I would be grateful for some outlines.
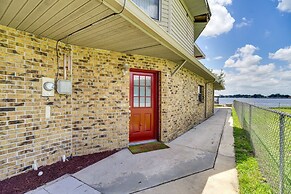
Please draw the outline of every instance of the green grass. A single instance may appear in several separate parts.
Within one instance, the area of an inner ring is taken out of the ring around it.
[[[240,189],[240,194],[271,194],[273,193],[270,186],[266,182],[261,173],[259,169],[258,163],[254,155],[247,131],[243,130],[240,125],[237,115],[234,109],[232,110],[233,120],[233,124],[235,144],[235,148],[236,166],[238,172],[238,176]]]
[[[225,105],[219,104],[214,104],[215,109],[216,108],[223,107]]]
[[[283,107],[285,108],[280,107],[282,108],[272,108],[274,109],[281,112],[285,112],[291,114],[291,107],[285,107],[287,108]]]

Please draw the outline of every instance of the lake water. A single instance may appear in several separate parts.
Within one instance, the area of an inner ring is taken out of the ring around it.
[[[291,99],[276,99],[258,98],[219,98],[219,104],[232,104],[234,100],[240,101],[242,102],[246,102],[250,104],[257,105],[255,106],[272,107],[291,107]]]

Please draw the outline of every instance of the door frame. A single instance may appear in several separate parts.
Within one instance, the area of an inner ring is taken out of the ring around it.
[[[156,81],[155,82],[156,95],[155,99],[156,103],[154,109],[154,125],[156,126],[155,131],[155,139],[158,141],[162,140],[161,139],[160,124],[161,126],[160,117],[160,105],[161,107],[160,100],[160,90],[161,86],[160,81],[160,71],[153,70],[149,70],[134,68],[130,68],[129,70],[130,72],[143,73],[152,73],[155,77]],[[130,75],[129,88],[129,106],[131,109],[132,99],[132,91],[133,91],[131,87],[131,77]],[[129,122],[129,126],[128,131],[130,131],[130,119]],[[131,118],[131,114],[130,112],[130,116]]]

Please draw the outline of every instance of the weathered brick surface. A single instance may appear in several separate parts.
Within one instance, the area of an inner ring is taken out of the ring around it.
[[[0,39],[0,112],[0,162],[1,160],[0,171],[1,179],[20,173],[31,168],[31,165],[35,159],[39,165],[46,165],[58,161],[62,154],[70,155],[71,151],[71,120],[72,116],[71,97],[68,101],[65,96],[56,95],[53,97],[41,97],[41,77],[55,77],[57,68],[55,54],[55,42],[50,40],[38,38],[28,33],[1,26]],[[49,120],[45,120],[45,107],[49,102],[53,102],[51,106],[52,114]],[[64,130],[64,126],[70,127]]]
[[[60,64],[63,53],[73,50],[73,95],[59,95],[56,91],[54,97],[41,97],[41,77],[55,78],[57,74],[56,41],[37,37],[31,34],[6,27],[0,25],[0,180],[17,174],[30,169],[34,159],[41,165],[46,165],[60,160],[61,155],[81,155],[119,148],[127,147],[128,143],[129,121],[130,117],[129,108],[129,74],[123,75],[122,69],[124,62],[135,68],[160,71],[160,112],[161,140],[166,142],[171,140],[183,133],[194,125],[205,119],[205,103],[198,102],[198,85],[206,85],[206,80],[183,68],[172,77],[171,74],[177,65],[169,60],[137,55],[131,55],[115,52],[69,45],[59,43]],[[213,84],[208,82],[206,91],[207,107],[207,117],[213,113]],[[45,106],[51,106],[51,119],[45,119]],[[61,64],[59,70],[59,79],[63,79],[63,68]]]
[[[72,96],[73,100],[73,154],[85,154],[112,149],[126,147],[128,144],[128,127],[129,123],[128,88],[129,83],[128,76],[124,77],[122,71],[123,63],[121,54],[117,53],[112,54],[112,52],[86,48],[74,47],[74,67],[73,71],[74,83],[73,81],[74,92]]]
[[[212,83],[208,83],[207,85],[207,89],[206,94],[207,95],[206,100],[207,98],[206,107],[206,116],[209,117],[213,114],[214,110],[214,88]]]

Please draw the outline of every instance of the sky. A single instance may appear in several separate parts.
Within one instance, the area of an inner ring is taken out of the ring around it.
[[[233,94],[258,94],[269,95],[275,93],[286,94],[291,95],[291,0],[208,0],[212,15],[208,24],[196,42],[207,57],[200,61],[215,73],[220,73],[221,69],[225,72],[225,85],[226,89],[222,91],[216,91],[216,95],[222,94],[226,95]]]

